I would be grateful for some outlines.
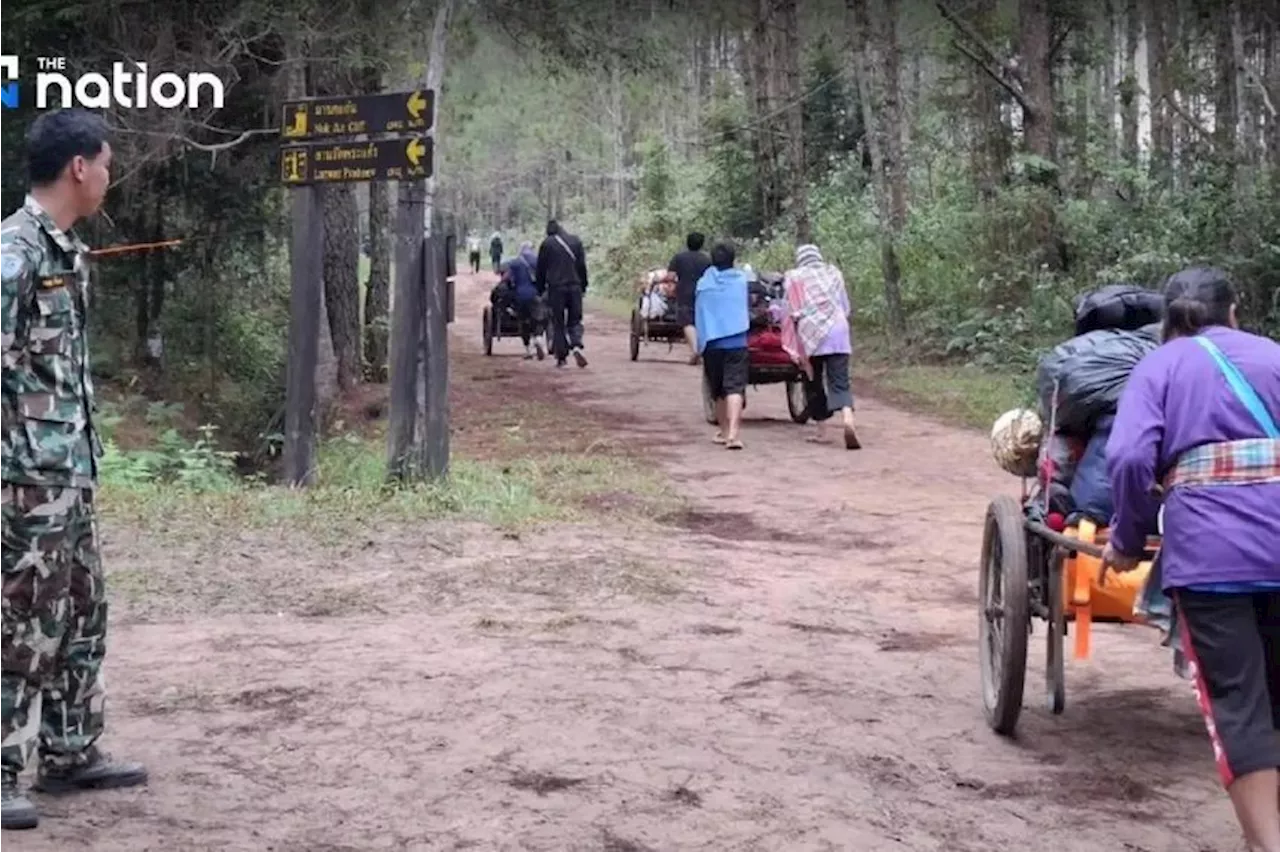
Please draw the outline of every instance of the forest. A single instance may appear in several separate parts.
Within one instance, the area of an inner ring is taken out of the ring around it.
[[[93,247],[180,240],[178,247],[106,256],[95,270],[94,367],[107,387],[141,396],[152,408],[182,403],[194,424],[217,426],[219,442],[257,464],[278,452],[288,340],[289,207],[278,177],[279,105],[288,97],[401,90],[438,81],[434,206],[483,238],[500,229],[511,251],[556,216],[588,244],[596,304],[626,300],[639,273],[665,263],[690,229],[736,242],[740,258],[760,268],[785,268],[797,241],[814,241],[843,269],[853,296],[859,360],[959,367],[1019,382],[1043,348],[1068,336],[1073,296],[1099,283],[1130,282],[1153,286],[1187,263],[1208,262],[1228,267],[1240,285],[1244,321],[1252,330],[1280,334],[1280,0],[947,0],[694,0],[593,0],[340,0],[271,4],[256,0],[186,0],[176,2],[25,0],[6,6],[2,52],[22,57],[66,55],[70,74],[105,68],[122,59],[189,71],[214,71],[228,84],[223,110],[112,110],[117,166],[105,211],[83,230]],[[321,190],[325,228],[322,399],[331,400],[385,380],[397,186],[348,184]],[[33,113],[26,103],[3,122],[3,200],[6,213],[22,203],[21,134]]]

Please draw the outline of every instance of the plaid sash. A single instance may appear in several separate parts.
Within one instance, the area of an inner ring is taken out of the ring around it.
[[[1181,485],[1243,485],[1280,482],[1280,439],[1264,438],[1232,441],[1203,445],[1183,453],[1164,478],[1163,485],[1166,491]]]

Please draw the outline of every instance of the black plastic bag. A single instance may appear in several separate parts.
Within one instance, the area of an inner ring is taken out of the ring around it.
[[[1042,420],[1047,424],[1054,422],[1059,432],[1089,438],[1101,417],[1115,412],[1118,401],[1131,372],[1141,360],[1158,346],[1160,341],[1159,325],[1149,325],[1134,331],[1103,329],[1075,337],[1059,345],[1041,358],[1037,371],[1037,390]],[[1053,420],[1055,381],[1057,385],[1057,412]]]
[[[1084,294],[1077,299],[1075,310],[1075,332],[1077,336],[1101,329],[1126,330],[1136,330],[1144,326],[1162,321],[1164,314],[1164,298],[1160,293],[1130,284],[1110,284]]]

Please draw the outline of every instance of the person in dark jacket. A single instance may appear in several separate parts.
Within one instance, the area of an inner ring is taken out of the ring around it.
[[[501,272],[501,262],[504,245],[500,234],[495,231],[491,238],[489,248],[494,273]]]
[[[526,361],[536,356],[539,361],[545,359],[546,347],[544,340],[546,320],[545,306],[535,284],[536,257],[531,242],[522,244],[519,252],[515,258],[503,264],[500,282],[494,289],[491,299],[495,306],[508,305],[514,310],[520,322],[520,335],[525,348]]]
[[[676,254],[669,263],[668,270],[676,275],[677,318],[683,329],[685,337],[690,349],[690,365],[699,363],[697,336],[695,325],[694,300],[697,283],[711,263],[710,257],[702,249],[706,239],[701,233],[693,232],[687,235],[686,249]]]
[[[583,352],[583,298],[588,285],[588,278],[583,244],[578,237],[563,230],[557,221],[553,219],[547,223],[546,236],[539,249],[537,258],[536,277],[538,292],[544,294],[549,308],[553,339],[552,346],[558,367],[563,367],[570,354],[580,367],[587,367],[587,360]]]

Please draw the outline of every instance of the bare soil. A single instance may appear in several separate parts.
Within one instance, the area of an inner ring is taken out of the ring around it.
[[[997,738],[984,724],[978,690],[976,577],[982,518],[989,496],[1018,487],[992,463],[985,439],[864,398],[858,402],[863,452],[811,445],[788,419],[780,386],[750,391],[744,453],[716,448],[702,419],[698,372],[663,345],[644,347],[639,363],[628,362],[625,323],[588,316],[588,370],[522,361],[518,340],[498,341],[493,358],[480,357],[479,313],[491,278],[463,276],[454,341],[456,447],[476,454],[509,452],[512,425],[534,432],[524,446],[635,452],[666,472],[689,499],[653,523],[605,520],[505,535],[478,524],[392,525],[329,539],[193,526],[158,541],[105,520],[106,559],[113,572],[108,748],[150,765],[150,787],[38,802],[44,817],[38,832],[5,835],[5,847],[22,852],[220,850],[323,852],[378,850],[991,850],[1202,852],[1240,848],[1190,691],[1151,629],[1099,629],[1093,660],[1069,663],[1067,714],[1053,718],[1041,705],[1043,630],[1033,635],[1026,708],[1016,742]]]

